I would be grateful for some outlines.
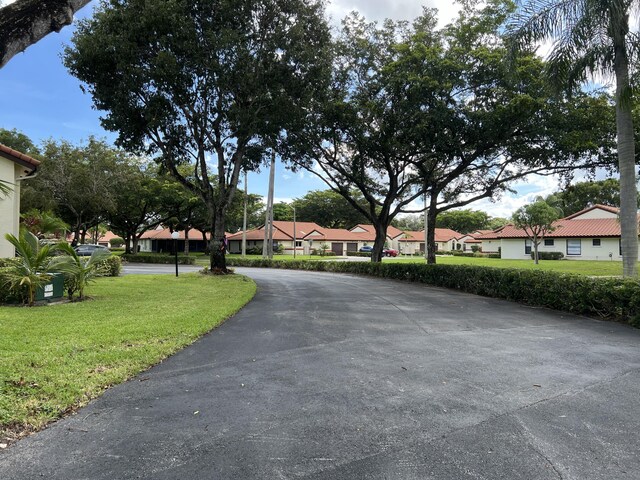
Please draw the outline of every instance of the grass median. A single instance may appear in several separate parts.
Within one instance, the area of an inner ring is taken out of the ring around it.
[[[184,274],[177,278],[167,275],[136,275],[100,279],[87,290],[90,301],[33,308],[15,307],[0,307],[0,442],[37,430],[49,422],[85,404],[109,387],[122,382],[188,345],[238,311],[252,298],[256,290],[255,282],[243,276],[204,276],[197,274]]]

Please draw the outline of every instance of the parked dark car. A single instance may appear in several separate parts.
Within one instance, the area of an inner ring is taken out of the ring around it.
[[[397,257],[399,253],[399,251],[395,249],[387,249],[387,248],[383,250],[383,256],[392,257]]]
[[[95,250],[99,250],[110,251],[107,247],[101,245],[89,244],[82,244],[74,248],[78,256],[91,256]]]
[[[366,253],[371,253],[373,250],[373,246],[364,246],[359,249],[359,252]]]

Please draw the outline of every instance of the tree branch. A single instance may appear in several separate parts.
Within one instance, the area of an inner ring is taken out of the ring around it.
[[[13,3],[0,9],[0,69],[14,56],[53,32],[59,32],[63,27],[72,24],[74,13],[89,3],[91,0],[18,0]]]

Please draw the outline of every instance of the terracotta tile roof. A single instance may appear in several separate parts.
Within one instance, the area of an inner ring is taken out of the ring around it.
[[[607,237],[619,237],[621,234],[620,224],[617,218],[603,218],[601,219],[564,219],[554,222],[555,230],[545,236],[549,238]],[[482,240],[486,240],[508,238],[528,238],[524,230],[518,229],[513,225],[507,225],[500,230],[484,235],[476,237]]]
[[[314,236],[308,236],[305,240],[331,241],[358,242],[373,242],[375,239],[375,234],[368,232],[354,232],[344,229],[327,229],[323,228],[315,230],[322,235]]]
[[[13,161],[30,167],[34,170],[39,166],[41,162],[31,157],[4,145],[0,143],[0,155]]]
[[[599,204],[597,204],[582,210],[564,218],[564,220],[570,220],[574,218],[596,209],[600,209],[618,215],[619,213],[619,208],[611,206]]]
[[[288,241],[293,240],[294,236],[293,226],[293,222],[285,221],[273,221],[274,231],[273,238],[277,241]],[[324,230],[319,226],[312,222],[296,222],[296,238],[301,239],[314,230]],[[264,225],[261,227],[247,231],[247,240],[264,240]],[[228,236],[228,240],[242,240],[242,231],[241,231]]]
[[[435,228],[435,242],[446,242],[452,239],[456,239],[465,236],[451,229],[439,228]],[[404,237],[399,239],[400,242],[417,242],[415,241],[424,242],[425,240],[425,235],[424,230],[418,232],[414,231],[408,231],[403,233],[409,238]]]
[[[468,240],[467,241],[466,239],[464,243],[477,244],[482,243],[482,241],[474,238]]]
[[[395,227],[390,225],[387,229],[387,235],[389,238],[394,239],[399,236],[404,232]],[[350,229],[350,232],[359,227],[374,235],[375,239],[375,226],[368,224],[358,224]]]
[[[150,230],[144,233],[141,237],[141,239],[164,240],[172,240],[170,229],[166,228],[161,228],[163,229]],[[202,231],[195,229],[189,229],[189,240],[202,240]],[[185,236],[184,231],[179,231],[179,236],[178,240],[185,240]],[[210,234],[206,232],[206,238],[210,240]]]

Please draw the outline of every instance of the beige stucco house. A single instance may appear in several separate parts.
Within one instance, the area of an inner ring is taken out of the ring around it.
[[[15,257],[15,251],[13,246],[4,238],[7,233],[19,236],[20,210],[20,187],[23,180],[34,175],[40,162],[27,155],[0,144],[0,180],[10,185],[11,191],[7,196],[0,196],[0,258]]]
[[[420,252],[424,253],[425,249],[425,230],[420,231],[406,231],[398,240],[400,253],[403,254],[413,255]],[[463,235],[453,230],[444,228],[435,228],[435,240],[437,251],[444,252],[449,252],[458,249],[458,238],[462,238]]]
[[[539,245],[539,252],[561,252],[567,260],[600,260],[607,261],[614,260],[618,261],[622,259],[620,243],[621,231],[617,208],[603,205],[596,205],[554,222],[555,230],[547,235]],[[518,229],[512,225],[507,225],[495,231],[478,237],[482,242],[482,249],[484,253],[501,251],[501,257],[505,259],[530,259],[533,247],[531,241],[523,230]]]

